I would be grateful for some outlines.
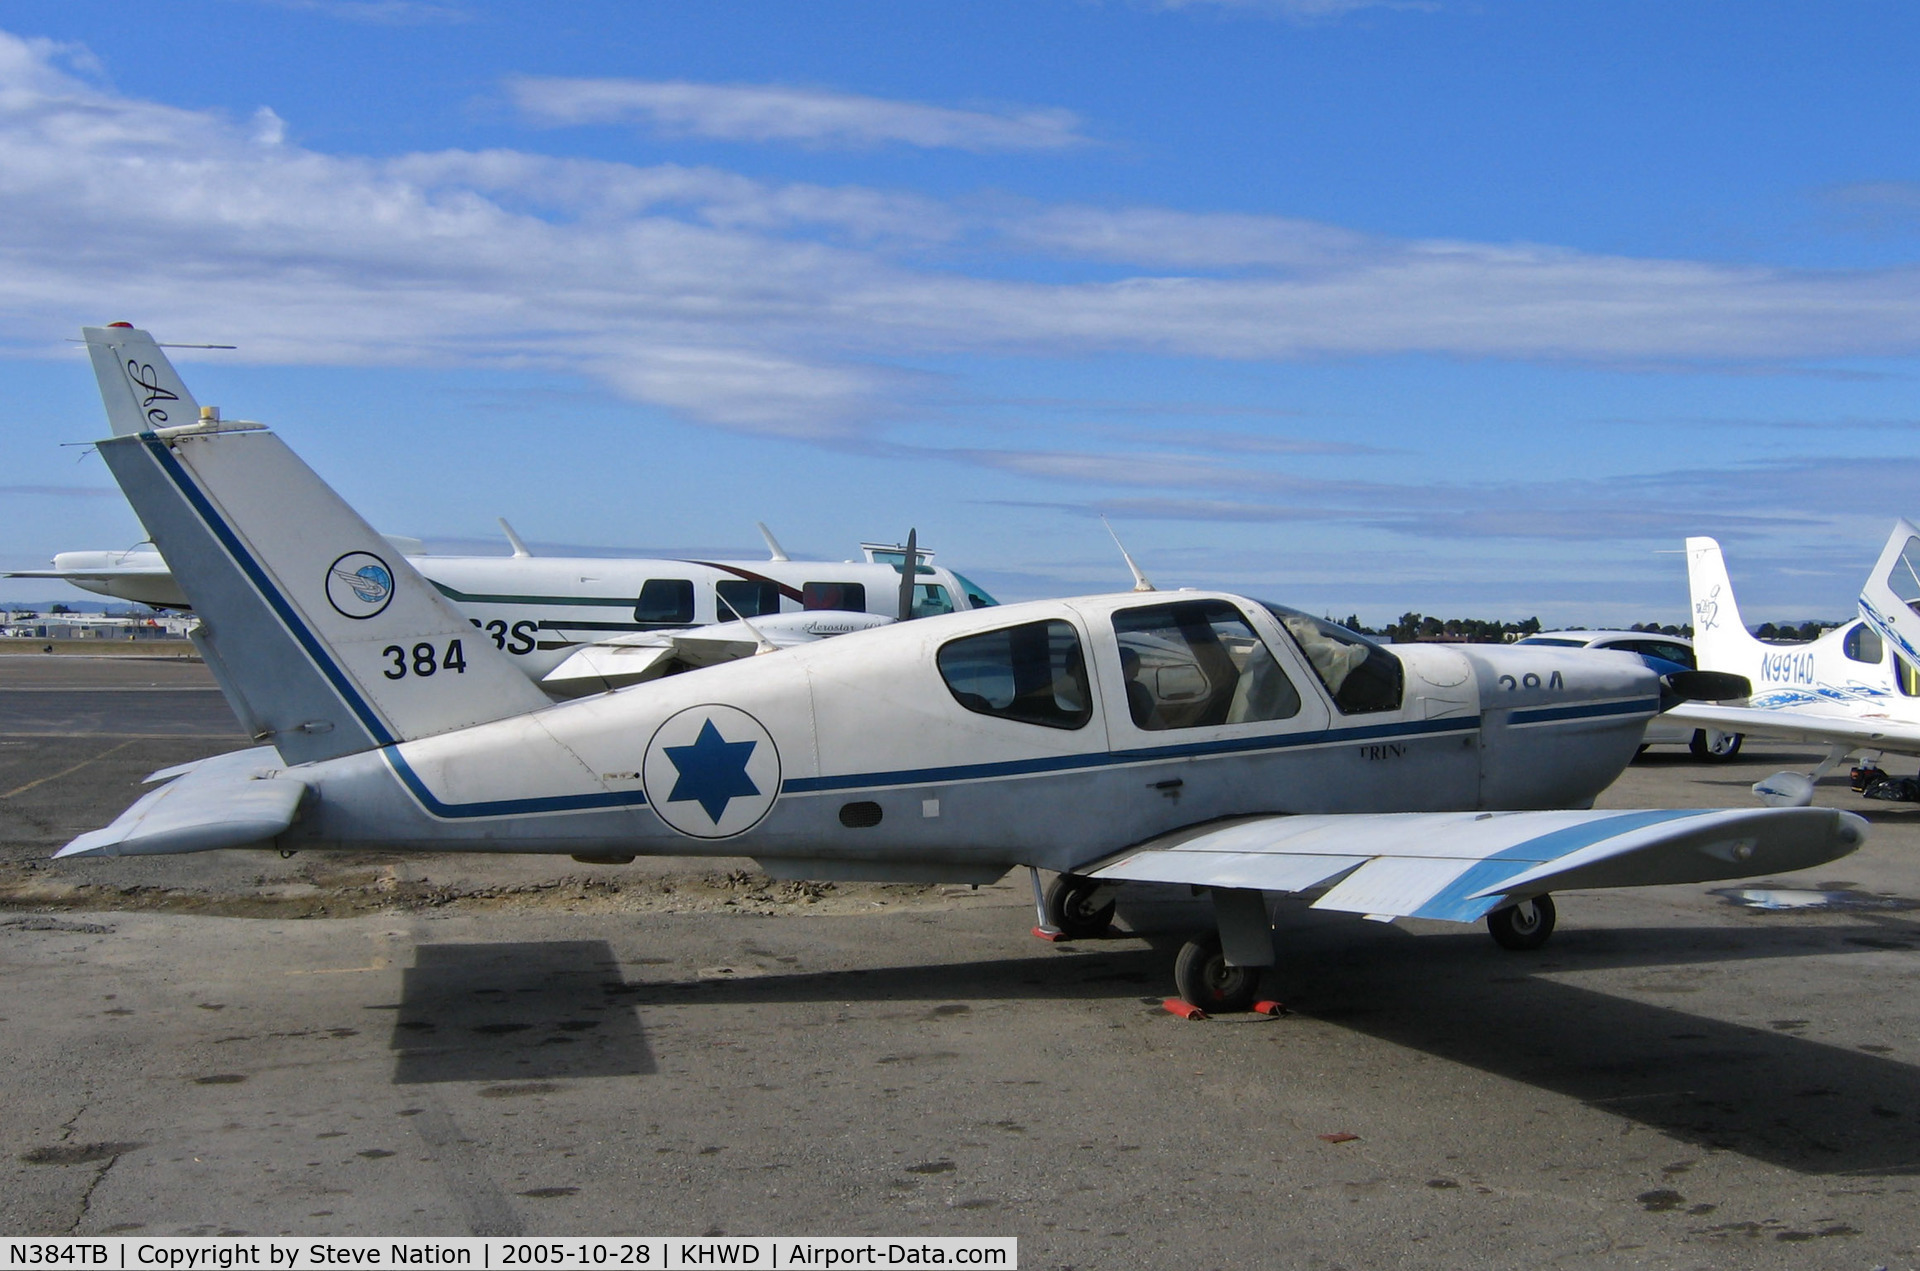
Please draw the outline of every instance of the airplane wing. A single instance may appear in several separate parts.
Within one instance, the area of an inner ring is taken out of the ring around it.
[[[1906,754],[1920,754],[1920,725],[1880,717],[1833,714],[1810,709],[1740,707],[1690,701],[1670,709],[1662,718],[1706,729],[1821,745],[1836,745]]]
[[[157,607],[187,608],[185,597],[166,569],[131,566],[91,568],[11,571],[0,575],[5,578],[60,580],[87,591]]]
[[[1252,817],[1194,827],[1145,842],[1079,874],[1095,879],[1283,892],[1321,892],[1312,907],[1376,916],[1432,918],[1469,922],[1516,900],[1559,889],[1691,883],[1804,869],[1846,855],[1865,842],[1865,820],[1830,808],[1769,808],[1732,810],[1554,811],[1482,813],[1415,813]]]
[[[226,754],[153,774],[147,781],[169,780],[137,801],[109,826],[77,837],[55,854],[57,858],[168,854],[264,845],[292,825],[307,789],[306,782],[285,775],[281,758],[272,747],[263,747]]]

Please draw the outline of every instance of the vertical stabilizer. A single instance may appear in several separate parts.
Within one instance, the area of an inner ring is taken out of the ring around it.
[[[1757,684],[1761,682],[1760,660],[1766,649],[1744,626],[1718,541],[1710,537],[1691,537],[1685,539],[1694,628],[1693,640],[1699,669],[1745,675]]]
[[[196,637],[241,720],[291,764],[325,759],[540,709],[550,703],[509,661],[275,435],[258,424],[208,424],[112,438],[98,448],[203,624]]]
[[[163,428],[194,424],[199,418],[199,406],[151,335],[124,323],[101,328],[82,328],[113,433],[122,436]]]

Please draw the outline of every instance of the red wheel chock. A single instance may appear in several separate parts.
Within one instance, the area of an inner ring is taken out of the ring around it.
[[[1277,1017],[1287,1013],[1287,1009],[1284,1004],[1276,1000],[1263,1000],[1255,1003],[1250,1009],[1256,1014],[1273,1017]]]
[[[1162,1005],[1164,1010],[1185,1020],[1206,1020],[1210,1018],[1206,1011],[1199,1007],[1178,998],[1164,999]]]
[[[1064,932],[1039,926],[1035,926],[1032,930],[1032,935],[1042,940],[1055,943],[1068,941],[1068,937]]]

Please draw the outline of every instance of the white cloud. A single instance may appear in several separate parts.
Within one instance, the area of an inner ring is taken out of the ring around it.
[[[517,106],[530,118],[546,124],[645,123],[664,135],[755,142],[791,142],[820,147],[869,147],[891,143],[982,152],[1059,149],[1084,143],[1074,114],[1060,109],[966,110],[845,93],[770,85],[732,85],[622,79],[515,77],[506,85]]]
[[[353,364],[500,363],[579,373],[696,421],[839,443],[908,413],[933,379],[901,368],[963,353],[1043,357],[1141,353],[1246,360],[1399,354],[1638,363],[1751,362],[1920,352],[1920,268],[1820,271],[1604,256],[1540,246],[1382,239],[1296,219],[1135,209],[970,207],[903,192],[763,182],[718,169],[563,159],[519,150],[449,151],[380,158],[327,154],[292,143],[270,107],[245,120],[118,96],[69,73],[75,49],[0,36],[0,336],[43,342],[83,322],[128,318],[172,338],[240,343],[248,360]],[[1106,281],[1022,282],[1011,265],[1039,253],[1048,272],[1100,273]],[[1157,454],[1163,476],[1184,470]]]

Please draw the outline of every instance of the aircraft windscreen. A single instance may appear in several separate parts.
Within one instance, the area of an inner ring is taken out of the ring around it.
[[[1299,647],[1343,714],[1357,714],[1399,709],[1402,698],[1405,677],[1400,661],[1392,653],[1345,628],[1297,610],[1267,602],[1259,602],[1274,615]]]
[[[971,608],[996,607],[1000,603],[983,588],[963,575],[954,571],[953,576],[968,599]]]

